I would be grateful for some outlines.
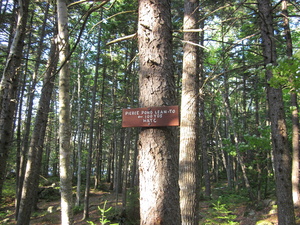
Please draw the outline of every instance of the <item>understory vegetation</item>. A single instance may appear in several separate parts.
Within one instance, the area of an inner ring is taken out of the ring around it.
[[[277,207],[273,188],[270,192],[267,199],[252,202],[248,196],[248,191],[245,189],[234,190],[229,188],[226,182],[223,180],[213,184],[212,194],[209,198],[201,195],[199,207],[199,224],[208,225],[268,225],[277,224]],[[75,220],[75,224],[118,224],[139,225],[139,207],[138,194],[136,190],[129,190],[127,200],[127,207],[123,209],[121,203],[121,195],[108,190],[110,185],[102,182],[101,189],[92,191],[91,202],[91,214],[89,219],[85,220],[81,220],[83,210],[83,206],[73,208]],[[46,190],[44,193],[41,191],[38,205],[38,209],[33,212],[31,219],[31,224],[37,225],[48,224],[60,224],[60,216],[59,187],[54,187],[59,180],[54,177],[46,179],[42,179],[40,190]],[[16,224],[14,217],[14,197],[15,179],[10,179],[6,184],[4,190],[4,198],[5,200],[0,209],[0,223],[10,225]],[[300,210],[296,209],[297,222],[300,223]]]

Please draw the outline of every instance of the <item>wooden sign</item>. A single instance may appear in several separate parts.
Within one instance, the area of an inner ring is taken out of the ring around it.
[[[153,107],[139,108],[127,109],[123,109],[122,116],[122,127],[154,127],[175,126],[179,126],[179,107],[177,106],[164,106],[160,107]]]

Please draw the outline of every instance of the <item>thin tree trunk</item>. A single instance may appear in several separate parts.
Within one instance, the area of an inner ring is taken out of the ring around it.
[[[279,225],[295,225],[295,217],[292,193],[291,170],[291,157],[289,149],[283,102],[282,89],[273,87],[267,82],[267,94],[271,126],[272,140],[274,160],[276,188],[277,201],[278,205],[278,221]],[[261,34],[263,50],[264,60],[265,65],[271,64],[276,65],[277,60],[276,55],[276,51],[274,35],[272,8],[270,0],[258,0],[258,6],[261,25]],[[272,71],[268,69],[266,71],[266,78],[268,82],[273,76]]]
[[[199,61],[200,73],[199,71],[200,76],[199,81],[200,79],[199,88],[199,103],[200,125],[200,144],[202,152],[203,171],[204,175],[205,196],[209,197],[211,194],[210,174],[209,169],[208,149],[207,144],[208,134],[207,130],[208,130],[205,113],[205,76],[203,68],[204,68],[204,52],[203,48],[199,48]],[[200,45],[204,46],[204,32],[203,30],[200,34]],[[204,29],[204,20],[201,20],[200,25],[200,29]]]
[[[95,182],[94,189],[95,189],[100,186],[101,180],[102,170],[101,168],[103,160],[102,150],[103,146],[103,131],[104,105],[104,99],[105,89],[106,71],[106,67],[103,68],[102,77],[101,91],[100,98],[101,98],[99,106],[99,113],[98,132],[98,136],[97,134],[98,140],[98,146],[96,154],[96,169]]]
[[[22,151],[20,165],[20,171],[18,171],[19,175],[20,178],[18,183],[17,184],[18,186],[16,196],[17,196],[16,201],[16,218],[18,218],[18,214],[20,201],[25,173],[26,167],[26,161],[27,155],[29,148],[29,140],[32,116],[33,107],[33,103],[35,95],[35,90],[37,82],[37,77],[40,64],[41,55],[42,55],[43,46],[45,35],[46,22],[48,18],[49,6],[49,4],[47,4],[45,13],[43,23],[41,30],[36,58],[36,61],[31,85],[29,91],[28,107],[26,115],[27,115],[25,129],[25,133],[23,139]],[[55,56],[55,53],[50,53],[50,55]],[[34,17],[34,15],[31,16]]]
[[[137,146],[138,140],[138,135],[135,131],[135,139],[134,143],[135,143],[133,147],[134,151],[134,153],[132,159],[132,164],[131,169],[132,167],[131,171],[132,171],[131,175],[130,184],[130,188],[133,189],[138,182],[136,181],[138,181],[137,174],[138,174],[137,167],[138,150]]]
[[[57,50],[56,48],[56,44],[53,43],[51,47],[49,62],[49,68],[45,76],[44,81],[44,85],[41,94],[38,111],[37,112],[34,129],[31,140],[28,154],[28,158],[25,176],[24,179],[24,184],[22,190],[22,194],[19,211],[17,222],[18,225],[25,225],[29,224],[31,211],[34,205],[34,200],[37,193],[42,157],[44,137],[45,137],[46,127],[50,105],[51,95],[53,91],[54,84],[54,80],[55,76],[53,76],[57,63],[58,59],[56,55]]]
[[[57,0],[58,33],[59,53],[59,59],[61,68],[59,74],[59,138],[60,172],[61,202],[61,225],[68,225],[73,224],[72,199],[72,175],[70,161],[71,156],[70,139],[71,134],[70,113],[70,98],[69,94],[70,90],[70,81],[69,58],[68,21],[68,17],[67,0]]]
[[[17,221],[21,193],[20,189],[22,188],[24,177],[26,167],[27,153],[29,151],[23,152],[24,148],[23,147],[25,142],[24,137],[22,141],[22,134],[21,130],[22,126],[22,118],[23,110],[24,102],[23,104],[24,99],[24,95],[26,87],[26,80],[28,79],[28,75],[27,71],[28,67],[28,61],[26,60],[22,82],[18,96],[19,102],[18,122],[17,129],[17,151],[16,156],[17,154],[16,161],[16,188],[15,209],[15,218]],[[27,48],[26,57],[28,60],[29,57],[29,48]],[[30,113],[32,114],[32,112],[27,113],[27,118],[31,117]],[[31,44],[31,38],[28,39],[29,47]],[[29,140],[27,138],[27,146]]]
[[[300,203],[299,180],[299,118],[298,114],[299,110],[297,100],[297,93],[298,92],[293,89],[291,91],[291,96],[292,118],[292,145],[293,149],[292,170],[292,186],[293,200],[294,204],[296,207],[300,207]],[[283,0],[282,3],[282,13],[284,16],[284,27],[287,50],[287,54],[288,58],[293,56],[293,46],[291,34],[290,30],[287,6],[288,1],[287,0]]]
[[[253,201],[253,193],[247,176],[246,171],[246,167],[244,163],[240,154],[240,152],[238,144],[238,136],[236,131],[235,124],[232,117],[230,104],[228,96],[228,90],[226,87],[225,93],[223,96],[224,102],[225,108],[226,106],[226,111],[231,129],[233,133],[233,143],[235,147],[237,156],[237,162],[240,164],[244,181],[249,194],[249,196]],[[225,86],[227,82],[228,81],[225,82]]]
[[[118,177],[117,170],[118,163],[117,144],[117,139],[118,139],[116,123],[116,119],[115,115],[116,111],[116,101],[117,81],[117,77],[115,69],[113,69],[112,74],[113,72],[112,90],[111,88],[112,98],[112,105],[113,121],[113,125],[112,144],[112,152],[111,157],[112,161],[111,165],[112,177],[111,185],[110,186],[111,190],[114,190],[116,194],[116,202],[118,202],[118,183],[117,181]],[[111,57],[111,61],[113,61],[113,57]]]
[[[127,200],[127,188],[128,180],[129,162],[130,144],[132,129],[130,128],[127,129],[129,130],[126,130],[125,146],[125,151],[124,174],[123,182],[122,187],[123,187],[122,194],[122,204],[123,212],[127,211],[126,210]]]
[[[83,219],[85,219],[89,218],[89,204],[90,186],[90,182],[92,161],[92,157],[94,137],[94,127],[95,109],[96,101],[97,87],[98,83],[99,71],[100,47],[100,43],[101,32],[99,32],[98,38],[97,51],[97,55],[95,72],[92,91],[91,114],[90,118],[89,133],[89,137],[88,156],[87,160],[86,177],[85,195],[84,198],[84,206]]]
[[[123,166],[124,150],[125,132],[124,128],[123,130],[122,128],[120,131],[120,141],[119,148],[116,153],[117,153],[117,163],[116,174],[117,176],[116,181],[117,181],[115,190],[117,195],[119,194],[117,193],[121,193],[123,188],[122,187],[123,183],[122,181],[123,177],[122,174]]]
[[[78,206],[80,205],[81,199],[81,191],[80,193],[81,187],[81,176],[82,178],[81,171],[81,165],[82,157],[81,159],[82,143],[82,134],[83,126],[81,118],[81,79],[80,66],[78,69],[77,89],[78,99],[77,119],[78,127],[78,131],[77,135],[78,139],[77,152],[77,179],[76,200],[75,205]]]
[[[5,177],[7,161],[12,135],[13,129],[14,111],[15,113],[17,99],[16,99],[18,83],[19,83],[19,74],[22,56],[23,46],[24,46],[23,42],[25,37],[25,33],[28,14],[29,0],[19,0],[18,2],[19,6],[17,14],[17,22],[14,35],[13,42],[10,47],[10,51],[3,72],[3,74],[0,85],[0,105],[1,109],[0,114],[0,199],[2,196],[2,190]]]
[[[140,156],[139,160],[140,182],[140,225],[151,224],[168,224],[177,225],[181,224],[179,200],[178,169],[178,150],[175,129],[168,127],[161,127],[159,128],[145,128],[140,131],[139,140],[139,150]],[[163,106],[175,104],[176,93],[173,73],[172,50],[171,15],[171,2],[168,0],[139,0],[139,17],[138,32],[139,54],[140,66],[139,77],[140,97],[139,101],[141,107]]]

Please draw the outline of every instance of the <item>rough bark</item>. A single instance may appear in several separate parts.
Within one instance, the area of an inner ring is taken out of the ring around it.
[[[50,53],[49,68],[45,76],[44,81],[44,85],[41,93],[41,97],[39,102],[39,106],[36,117],[35,122],[34,129],[31,140],[29,148],[27,164],[24,180],[20,205],[17,224],[20,225],[25,225],[29,224],[30,220],[31,211],[33,207],[34,200],[38,192],[37,189],[38,189],[39,179],[42,157],[44,139],[46,131],[46,127],[50,105],[51,95],[53,91],[54,83],[54,74],[57,63],[56,48],[56,44],[53,43],[51,49]]]
[[[171,224],[175,225],[180,224],[179,190],[178,179],[178,148],[176,142],[177,136],[174,128],[164,127],[158,128],[145,128],[141,130],[139,137],[139,152],[140,156],[139,160],[140,182],[140,224]],[[140,97],[139,101],[141,107],[160,106],[175,105],[175,90],[173,73],[171,21],[170,6],[170,0],[139,0],[139,7],[138,39],[140,64],[139,79]]]
[[[300,203],[299,180],[299,115],[298,117],[299,110],[297,100],[297,91],[295,91],[292,87],[291,94],[292,119],[292,146],[293,150],[292,167],[292,185],[293,201],[295,206],[300,207]],[[283,0],[282,3],[282,14],[284,15],[283,19],[284,23],[284,28],[286,44],[286,54],[289,58],[293,56],[293,46],[291,34],[290,30],[287,6],[287,0]]]
[[[29,0],[18,0],[17,22],[14,37],[12,42],[10,48],[9,54],[3,72],[3,74],[0,85],[0,149],[0,198],[2,195],[2,191],[4,180],[5,180],[6,166],[13,131],[13,127],[14,113],[16,108],[17,98],[17,90],[19,79],[18,71],[20,71],[20,68],[24,43],[25,34],[28,15]]]
[[[292,91],[291,96],[291,105],[293,109],[292,112],[292,122],[293,126],[292,131],[293,132],[292,137],[293,156],[292,163],[292,184],[293,198],[294,206],[296,207],[300,207],[300,202],[299,181],[299,132],[299,110],[297,98],[297,93],[294,91]]]
[[[59,144],[60,166],[60,177],[61,199],[61,224],[66,225],[73,224],[72,202],[72,176],[70,158],[71,158],[70,137],[71,136],[70,129],[70,98],[69,93],[70,89],[70,85],[69,54],[68,26],[68,17],[67,0],[57,0],[58,33],[59,53],[60,68],[59,77]]]
[[[34,98],[36,93],[35,92],[36,85],[38,80],[37,81],[38,72],[40,65],[40,60],[42,53],[45,35],[46,22],[48,18],[49,6],[49,4],[47,4],[42,26],[41,29],[37,53],[36,57],[36,61],[32,78],[31,86],[29,90],[30,95],[29,93],[28,105],[26,122],[25,129],[25,133],[23,139],[21,156],[20,163],[20,169],[18,172],[17,170],[19,179],[17,183],[16,202],[16,218],[18,218],[18,213],[20,201],[22,190],[23,182],[25,174],[26,166],[26,156],[28,152],[29,148],[29,140],[32,117],[33,105]],[[51,51],[50,56],[54,57],[56,52],[52,52]],[[54,48],[53,45],[52,48]]]
[[[274,88],[267,82],[267,94],[270,120],[271,124],[271,131],[274,161],[277,202],[278,206],[278,221],[280,225],[291,225],[295,224],[295,218],[292,194],[291,171],[291,157],[288,144],[288,139],[285,118],[282,91],[280,88]],[[272,11],[272,6],[270,0],[258,0],[259,15],[261,20],[261,34],[263,50],[264,60],[265,65],[270,64],[276,65],[276,52],[274,34]],[[266,70],[266,78],[268,82],[273,76],[273,75],[271,70]]]
[[[181,120],[180,133],[179,168],[180,203],[182,224],[197,224],[198,216],[198,185],[199,185],[197,173],[198,163],[198,156],[197,152],[199,119],[198,113],[199,93],[199,48],[195,45],[199,43],[199,32],[184,32],[183,61],[182,88],[181,105]],[[197,29],[199,25],[198,22],[198,11],[199,1],[195,0],[184,0],[184,22],[183,24],[184,30]]]

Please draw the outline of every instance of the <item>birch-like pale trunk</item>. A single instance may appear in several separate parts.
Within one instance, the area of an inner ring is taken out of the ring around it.
[[[59,75],[59,144],[60,166],[60,177],[61,199],[61,225],[68,225],[73,224],[72,202],[72,176],[70,159],[72,154],[70,146],[70,98],[69,93],[70,89],[70,85],[69,54],[68,26],[68,17],[67,0],[57,0],[58,33],[59,53],[60,70]]]

